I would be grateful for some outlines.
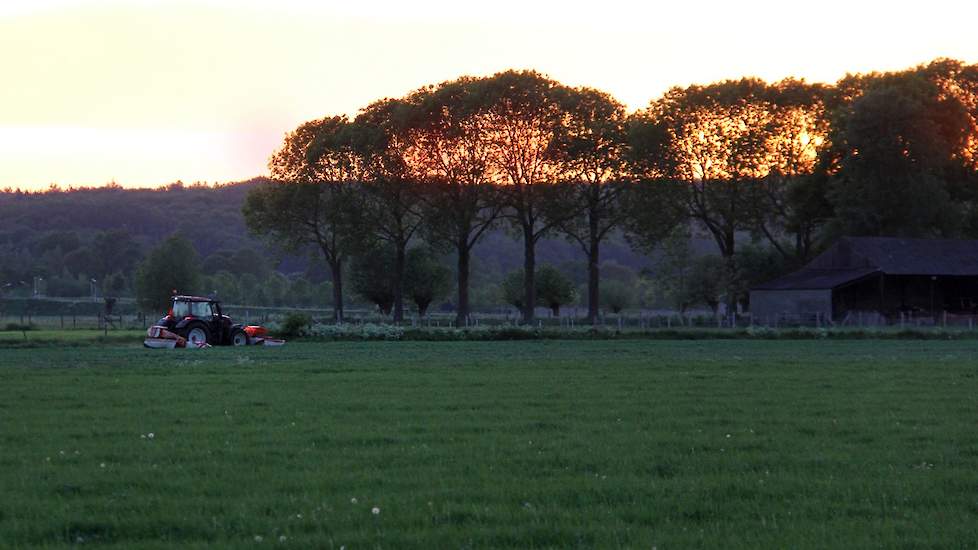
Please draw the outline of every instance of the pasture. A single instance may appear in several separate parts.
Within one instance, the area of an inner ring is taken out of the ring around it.
[[[764,340],[659,341],[597,341],[292,343],[281,349],[252,348],[152,351],[117,342],[77,347],[53,346],[0,350],[0,547],[104,546],[121,548],[266,546],[315,548],[770,548],[961,548],[978,546],[978,341]]]

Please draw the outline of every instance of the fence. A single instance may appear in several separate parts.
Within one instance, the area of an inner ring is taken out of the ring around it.
[[[782,314],[758,318],[747,313],[715,314],[709,310],[674,311],[642,309],[617,314],[604,312],[598,317],[598,326],[620,330],[637,330],[697,328],[733,329],[760,326],[776,328],[806,327],[821,328],[858,328],[889,327],[904,328],[943,327],[969,330],[978,327],[978,314],[901,312],[887,316],[875,311],[850,311],[841,318],[829,320],[822,313]],[[132,300],[121,300],[116,303],[112,315],[105,315],[103,302],[39,299],[0,299],[0,329],[10,325],[29,325],[49,329],[96,329],[101,330],[144,329],[156,322],[160,315],[140,312]],[[329,308],[300,308],[235,305],[223,305],[223,311],[240,324],[266,324],[280,322],[288,313],[299,312],[310,316],[315,323],[330,324],[335,322],[333,310]],[[472,313],[460,327],[523,325],[519,310],[507,306]],[[558,327],[571,328],[588,326],[584,308],[570,306],[562,310],[559,316],[544,308],[539,308],[533,324],[540,327]],[[450,311],[435,311],[423,317],[408,314],[401,325],[407,327],[458,327],[455,313]],[[345,310],[345,322],[353,324],[392,324],[391,317],[382,315],[373,308],[353,307]]]
[[[966,313],[936,312],[898,312],[894,314],[886,315],[876,311],[849,311],[840,319],[828,319],[819,312],[799,314],[781,314],[751,320],[752,324],[776,328],[785,327],[868,328],[876,327],[917,328],[933,327],[967,329],[972,330],[978,327],[978,314]]]

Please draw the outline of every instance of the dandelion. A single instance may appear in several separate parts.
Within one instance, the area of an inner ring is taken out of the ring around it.
[[[302,519],[303,517],[304,516],[300,513],[299,513],[295,515],[297,519]]]
[[[373,507],[371,511],[373,515],[379,515],[380,513],[380,508],[376,506],[374,507]]]
[[[102,462],[101,464],[100,462],[100,468],[104,468],[103,469],[106,467],[106,463]]]
[[[153,432],[151,432],[147,434],[147,438],[150,439],[154,439],[155,435]]]
[[[254,541],[257,543],[261,543],[263,541],[263,537],[260,535],[255,535],[254,537]]]
[[[352,499],[351,497],[351,504],[357,504],[358,502],[357,498],[353,497]]]
[[[732,437],[730,436],[732,435],[728,433],[725,437],[728,438]]]
[[[64,456],[65,454],[66,453],[62,450],[60,450],[59,453],[59,455]]]
[[[144,434],[142,434],[140,435],[141,439],[146,439],[146,435]]]
[[[287,538],[285,535],[281,535],[278,540],[279,540],[280,543],[282,543],[286,542]]]

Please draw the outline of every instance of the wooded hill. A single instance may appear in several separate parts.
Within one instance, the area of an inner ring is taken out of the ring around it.
[[[263,280],[273,271],[293,278],[302,277],[315,284],[330,279],[319,255],[286,255],[272,244],[249,234],[240,209],[249,190],[266,180],[257,179],[215,186],[174,184],[156,189],[127,189],[117,185],[65,190],[53,189],[42,192],[0,191],[0,284],[10,296],[31,293],[34,277],[42,277],[44,293],[54,296],[88,295],[90,277],[115,286],[107,289],[100,282],[100,292],[130,295],[133,270],[146,252],[172,233],[188,237],[200,256],[205,275],[224,270],[239,276],[248,272]],[[475,286],[497,284],[505,274],[521,266],[522,245],[503,228],[489,232],[475,248]],[[578,285],[586,281],[586,264],[577,246],[557,237],[542,241],[539,252],[541,262],[556,265]],[[604,260],[637,273],[650,266],[650,259],[635,252],[619,236],[608,242]],[[329,306],[326,296],[304,305]],[[705,252],[712,246],[708,241],[696,244]]]

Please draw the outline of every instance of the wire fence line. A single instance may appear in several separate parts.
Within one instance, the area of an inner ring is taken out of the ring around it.
[[[747,312],[719,314],[703,309],[682,312],[658,309],[635,309],[616,313],[605,311],[599,315],[596,326],[621,330],[637,330],[692,328],[739,329],[755,326],[778,328],[808,327],[817,328],[919,328],[936,327],[974,330],[978,324],[978,315],[943,312],[903,312],[887,315],[874,311],[850,311],[834,319],[828,318],[820,312],[781,314],[756,317]],[[25,326],[48,329],[92,329],[105,330],[149,328],[163,315],[140,312],[133,299],[123,299],[116,302],[110,313],[106,313],[106,303],[99,301],[41,298],[25,299],[0,299],[0,329]],[[523,326],[520,310],[510,307],[497,307],[473,313],[459,326],[454,311],[433,311],[424,316],[413,315],[401,322],[400,326],[414,328],[439,327],[467,328],[485,326]],[[236,322],[246,324],[265,324],[281,322],[287,315],[298,313],[308,316],[311,324],[336,324],[333,308],[321,308],[224,304],[221,309]],[[571,306],[562,309],[559,315],[546,308],[540,308],[532,326],[576,328],[589,326],[584,307]],[[356,325],[370,324],[393,325],[391,318],[370,307],[353,307],[346,309],[344,323]]]

